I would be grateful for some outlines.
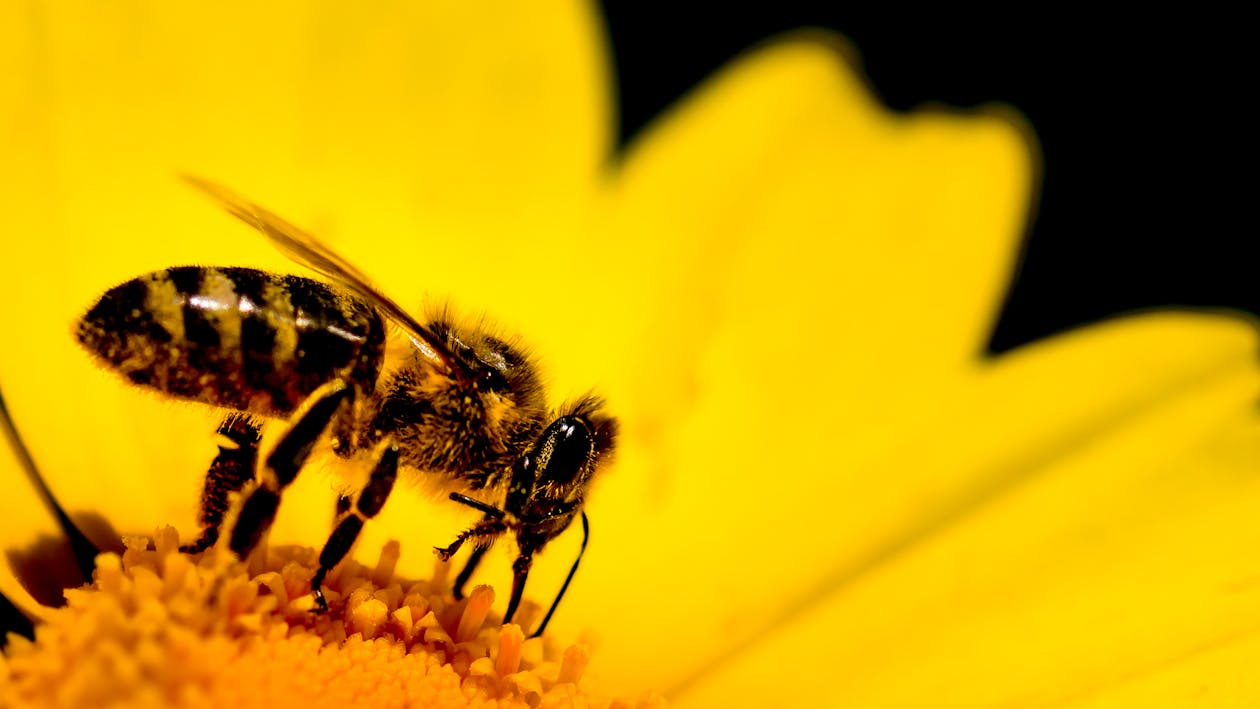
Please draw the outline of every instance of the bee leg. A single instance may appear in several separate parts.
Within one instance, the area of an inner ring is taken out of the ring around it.
[[[366,484],[358,493],[351,510],[348,497],[342,497],[347,503],[346,508],[319,555],[319,567],[311,579],[311,587],[319,612],[327,612],[328,606],[322,590],[322,584],[327,573],[341,561],[350,550],[367,520],[377,515],[387,500],[397,476],[399,460],[399,448],[391,442],[387,444]]]
[[[488,516],[472,527],[459,534],[452,544],[446,547],[435,547],[434,550],[442,561],[448,561],[456,553],[469,538],[496,537],[507,530],[507,525],[499,518]],[[470,563],[476,565],[471,558]],[[474,556],[478,556],[475,549]],[[484,545],[489,547],[489,542]],[[473,572],[468,571],[468,576]],[[479,556],[476,561],[480,561]],[[461,577],[465,574],[461,573]]]
[[[464,567],[456,578],[453,589],[453,595],[458,601],[464,597],[463,589],[480,563],[495,538],[507,530],[507,525],[501,518],[488,515],[476,524],[463,532],[448,547],[435,547],[434,550],[442,561],[449,561],[468,539],[480,539],[489,537],[489,541],[478,541]]]
[[[577,570],[586,549],[589,538],[589,522],[585,512],[583,510],[581,517],[583,532],[583,538],[579,552],[551,606],[538,627],[531,637],[539,637],[545,630],[566,592]]]
[[[353,502],[353,497],[346,495],[339,495],[335,505],[333,520],[334,524],[347,512],[349,511]]]
[[[504,624],[510,623],[522,599],[527,577],[532,566],[532,554],[522,551],[513,564],[514,577],[512,590],[507,609],[504,616]]]
[[[281,492],[293,481],[312,451],[314,446],[342,405],[351,398],[353,391],[345,382],[334,381],[313,393],[295,417],[291,428],[285,433],[265,460],[265,466],[259,471],[261,478],[245,499],[231,533],[230,548],[242,560],[252,551],[273,521],[279,504]]]
[[[221,439],[218,453],[205,476],[201,498],[199,522],[202,528],[201,536],[193,543],[181,546],[181,551],[188,553],[198,553],[214,545],[219,537],[221,524],[228,509],[230,495],[239,491],[253,478],[261,433],[259,425],[246,415],[234,413],[224,418],[217,431]]]

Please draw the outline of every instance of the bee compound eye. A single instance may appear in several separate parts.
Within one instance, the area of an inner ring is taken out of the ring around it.
[[[565,416],[553,422],[545,431],[532,452],[538,456],[539,479],[557,483],[566,483],[577,479],[586,465],[593,446],[593,437],[587,424],[580,418],[573,416]]]
[[[563,419],[559,422],[559,439],[562,444],[566,443],[571,440],[580,435],[589,438],[589,433],[586,426],[580,421],[576,419]]]

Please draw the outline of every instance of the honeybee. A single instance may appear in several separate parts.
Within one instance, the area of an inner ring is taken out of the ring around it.
[[[184,550],[199,552],[217,543],[234,492],[243,496],[228,538],[229,549],[243,559],[273,523],[284,490],[305,466],[316,444],[327,439],[337,457],[368,460],[372,470],[361,490],[338,499],[333,529],[323,548],[310,586],[319,612],[328,610],[321,585],[327,573],[347,554],[364,525],[381,510],[399,474],[423,476],[448,490],[450,499],[481,511],[482,518],[436,554],[447,560],[468,541],[473,548],[453,587],[457,599],[493,541],[511,531],[518,546],[512,590],[503,622],[510,622],[520,603],[534,556],[579,517],[583,528],[582,548],[535,635],[543,632],[575,574],[589,539],[589,522],[583,508],[588,484],[613,454],[618,424],[590,394],[553,412],[548,409],[535,367],[518,347],[482,330],[460,327],[442,315],[422,324],[372,286],[364,275],[309,234],[224,187],[196,178],[185,178],[236,217],[262,233],[286,256],[330,279],[331,283],[239,267],[178,266],[140,276],[106,291],[76,324],[76,339],[100,361],[132,383],[180,399],[224,409],[218,452],[205,477],[200,506],[201,535]],[[287,419],[289,426],[259,464],[260,425],[267,419]],[[387,356],[387,338],[402,333],[405,354]]]

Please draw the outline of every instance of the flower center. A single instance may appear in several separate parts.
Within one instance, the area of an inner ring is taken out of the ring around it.
[[[318,615],[311,612],[310,579],[318,564],[314,549],[291,547],[264,548],[244,564],[219,549],[192,556],[179,552],[175,529],[159,529],[154,540],[128,538],[125,553],[99,555],[93,586],[66,591],[67,606],[49,611],[32,642],[13,636],[0,664],[0,706],[97,706],[111,704],[170,706],[463,706],[493,701],[504,707],[567,704],[578,698],[596,707],[608,701],[587,695],[583,674],[589,656],[583,644],[563,648],[548,637],[526,639],[519,625],[500,625],[492,615],[493,589],[479,585],[464,601],[453,600],[441,563],[433,580],[409,582],[394,578],[399,543],[386,543],[374,569],[347,560],[326,577],[325,589],[332,610]],[[522,609],[522,622],[533,622],[535,607]]]

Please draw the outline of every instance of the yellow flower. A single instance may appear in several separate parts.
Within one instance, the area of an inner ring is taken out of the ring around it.
[[[524,3],[489,14],[454,3],[406,4],[369,13],[303,4],[144,11],[110,5],[5,7],[0,38],[9,71],[0,72],[4,186],[0,385],[56,495],[74,515],[101,514],[120,530],[140,533],[166,521],[189,530],[214,414],[141,394],[92,367],[66,334],[70,323],[104,289],[137,274],[184,262],[295,268],[173,177],[188,172],[223,182],[324,237],[403,304],[446,299],[520,332],[545,361],[557,400],[597,386],[625,423],[620,460],[591,491],[591,550],[552,628],[560,638],[596,631],[589,670],[611,694],[654,687],[690,705],[994,706],[1255,704],[1260,596],[1255,551],[1260,541],[1260,430],[1254,324],[1222,314],[1150,313],[1101,324],[988,359],[980,354],[1010,272],[1034,188],[1035,154],[1029,134],[1010,112],[892,114],[877,104],[848,66],[841,41],[818,33],[784,36],[744,55],[671,110],[622,155],[612,155],[610,71],[597,16],[584,3]],[[400,572],[416,575],[466,512],[398,493],[361,543],[365,556],[392,537],[403,541]],[[322,543],[331,503],[327,480],[311,473],[286,498],[272,541]],[[51,527],[5,460],[7,548],[28,552]],[[541,558],[529,594],[557,588],[578,543],[571,532]],[[481,580],[503,589],[509,563],[497,556]],[[8,571],[0,589],[30,607]]]

